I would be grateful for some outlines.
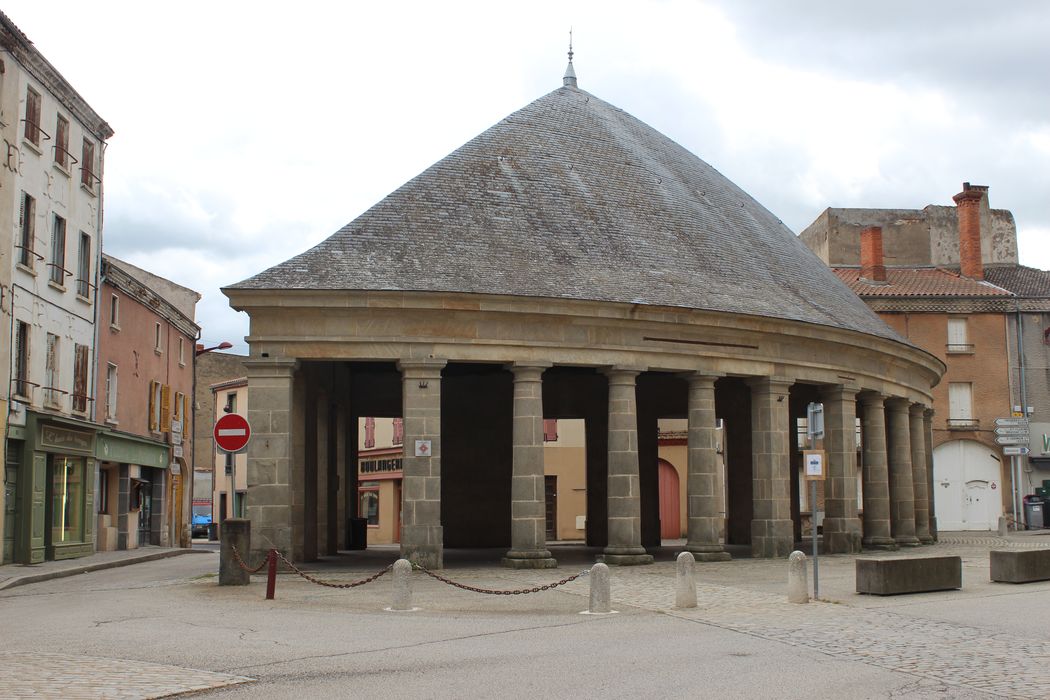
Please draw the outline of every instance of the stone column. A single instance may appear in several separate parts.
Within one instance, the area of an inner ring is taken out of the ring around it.
[[[612,368],[604,372],[608,378],[608,465],[607,490],[608,514],[608,544],[605,548],[605,561],[610,564],[622,565],[649,564],[653,559],[641,545],[641,514],[636,399],[636,378],[640,371],[635,369]]]
[[[825,486],[825,517],[823,523],[823,548],[828,553],[857,553],[861,551],[862,531],[857,507],[856,458],[856,388],[839,385],[824,387],[821,397],[824,406],[825,436],[824,442],[828,463],[828,471]]]
[[[897,549],[896,543],[891,535],[890,518],[890,502],[887,453],[884,396],[875,392],[864,392],[860,394],[862,430],[863,460],[862,479],[863,503],[863,547],[879,549]]]
[[[924,412],[923,418],[926,466],[927,476],[929,533],[933,542],[938,541],[937,521],[935,513],[935,491],[933,481],[934,476],[933,461],[933,423],[934,409],[928,407]]]
[[[927,471],[924,418],[925,406],[921,404],[911,404],[909,411],[909,421],[912,464],[914,499],[915,530],[916,536],[922,544],[931,544],[933,540],[929,529],[929,487]]]
[[[919,541],[915,534],[915,517],[914,488],[909,418],[909,402],[903,398],[895,397],[886,401],[887,432],[889,444],[889,471],[891,528],[893,536],[898,545],[907,546],[919,545]]]
[[[716,419],[715,402],[715,382],[718,375],[696,373],[688,376],[688,456],[687,501],[688,536],[686,548],[699,561],[723,561],[731,559],[720,541],[720,531]]]
[[[247,490],[246,513],[251,523],[251,561],[258,561],[269,549],[275,548],[291,558],[293,538],[292,503],[293,499],[292,487],[293,415],[294,409],[293,392],[298,361],[290,358],[264,358],[252,357],[244,360],[247,377],[247,419],[252,428],[252,436],[247,448]]]
[[[793,550],[793,523],[791,519],[790,458],[789,451],[791,427],[788,392],[792,382],[784,378],[765,377],[749,381],[752,390],[751,415],[753,465],[752,470],[753,492],[753,518],[751,522],[751,538],[752,556],[758,558],[787,557]]]
[[[511,568],[555,568],[557,563],[545,546],[546,518],[544,472],[542,374],[549,365],[515,365],[510,368],[514,376],[512,448],[511,523],[511,548],[501,562]]]
[[[402,360],[398,366],[402,373],[404,438],[401,547],[401,557],[430,569],[443,568],[443,529],[441,523],[441,372],[446,360]]]

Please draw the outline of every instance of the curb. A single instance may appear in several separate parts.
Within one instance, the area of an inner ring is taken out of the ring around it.
[[[207,554],[212,552],[205,550],[196,550],[189,548],[158,552],[154,552],[133,557],[73,567],[67,569],[16,576],[0,583],[0,591],[25,585],[97,571],[116,568],[188,554]]]

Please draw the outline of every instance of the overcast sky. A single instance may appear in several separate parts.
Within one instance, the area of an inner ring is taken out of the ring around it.
[[[404,182],[502,118],[562,84],[569,27],[573,26],[579,86],[650,124],[710,163],[799,232],[828,206],[918,208],[930,204],[950,205],[963,180],[990,186],[991,206],[1011,210],[1017,221],[1021,263],[1050,269],[1050,1],[781,0],[706,2],[354,3],[229,1],[165,3],[7,0],[2,9],[115,130],[105,154],[105,251],[198,291],[197,319],[207,344],[230,340],[246,351],[247,317],[231,310],[218,288],[244,279],[325,239]]]

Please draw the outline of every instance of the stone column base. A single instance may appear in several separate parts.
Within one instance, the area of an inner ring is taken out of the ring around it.
[[[823,525],[823,544],[822,551],[829,554],[854,554],[862,551],[862,534],[859,520],[853,521],[841,518],[829,518],[825,517]]]
[[[691,553],[696,561],[709,562],[728,561],[732,558],[729,552],[724,551],[722,545],[688,545],[687,543],[685,550]]]
[[[905,547],[911,547],[920,546],[921,542],[915,535],[906,535],[895,538],[896,543],[900,546]]]
[[[557,568],[558,565],[557,560],[552,557],[550,552],[546,550],[526,551],[518,551],[512,550],[507,552],[506,556],[501,561],[501,565],[508,568],[519,569],[538,569]]]
[[[921,544],[925,545],[932,544],[935,542],[934,538],[930,535],[923,535],[918,537]]]
[[[648,554],[642,546],[635,547],[607,547],[603,550],[605,563],[611,565],[625,566],[636,565],[644,565],[653,563],[653,559],[652,555]]]
[[[897,543],[893,538],[885,537],[873,537],[862,540],[863,549],[881,550],[894,551],[900,549]]]
[[[787,519],[783,520],[762,520],[756,519],[751,521],[751,545],[753,558],[774,558],[787,557],[794,549],[793,521]]]

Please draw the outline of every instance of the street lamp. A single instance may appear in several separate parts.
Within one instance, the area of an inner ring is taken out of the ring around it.
[[[215,346],[205,348],[203,344],[201,343],[196,344],[195,355],[199,356],[205,353],[215,350],[223,350],[233,348],[232,342],[224,341]]]

